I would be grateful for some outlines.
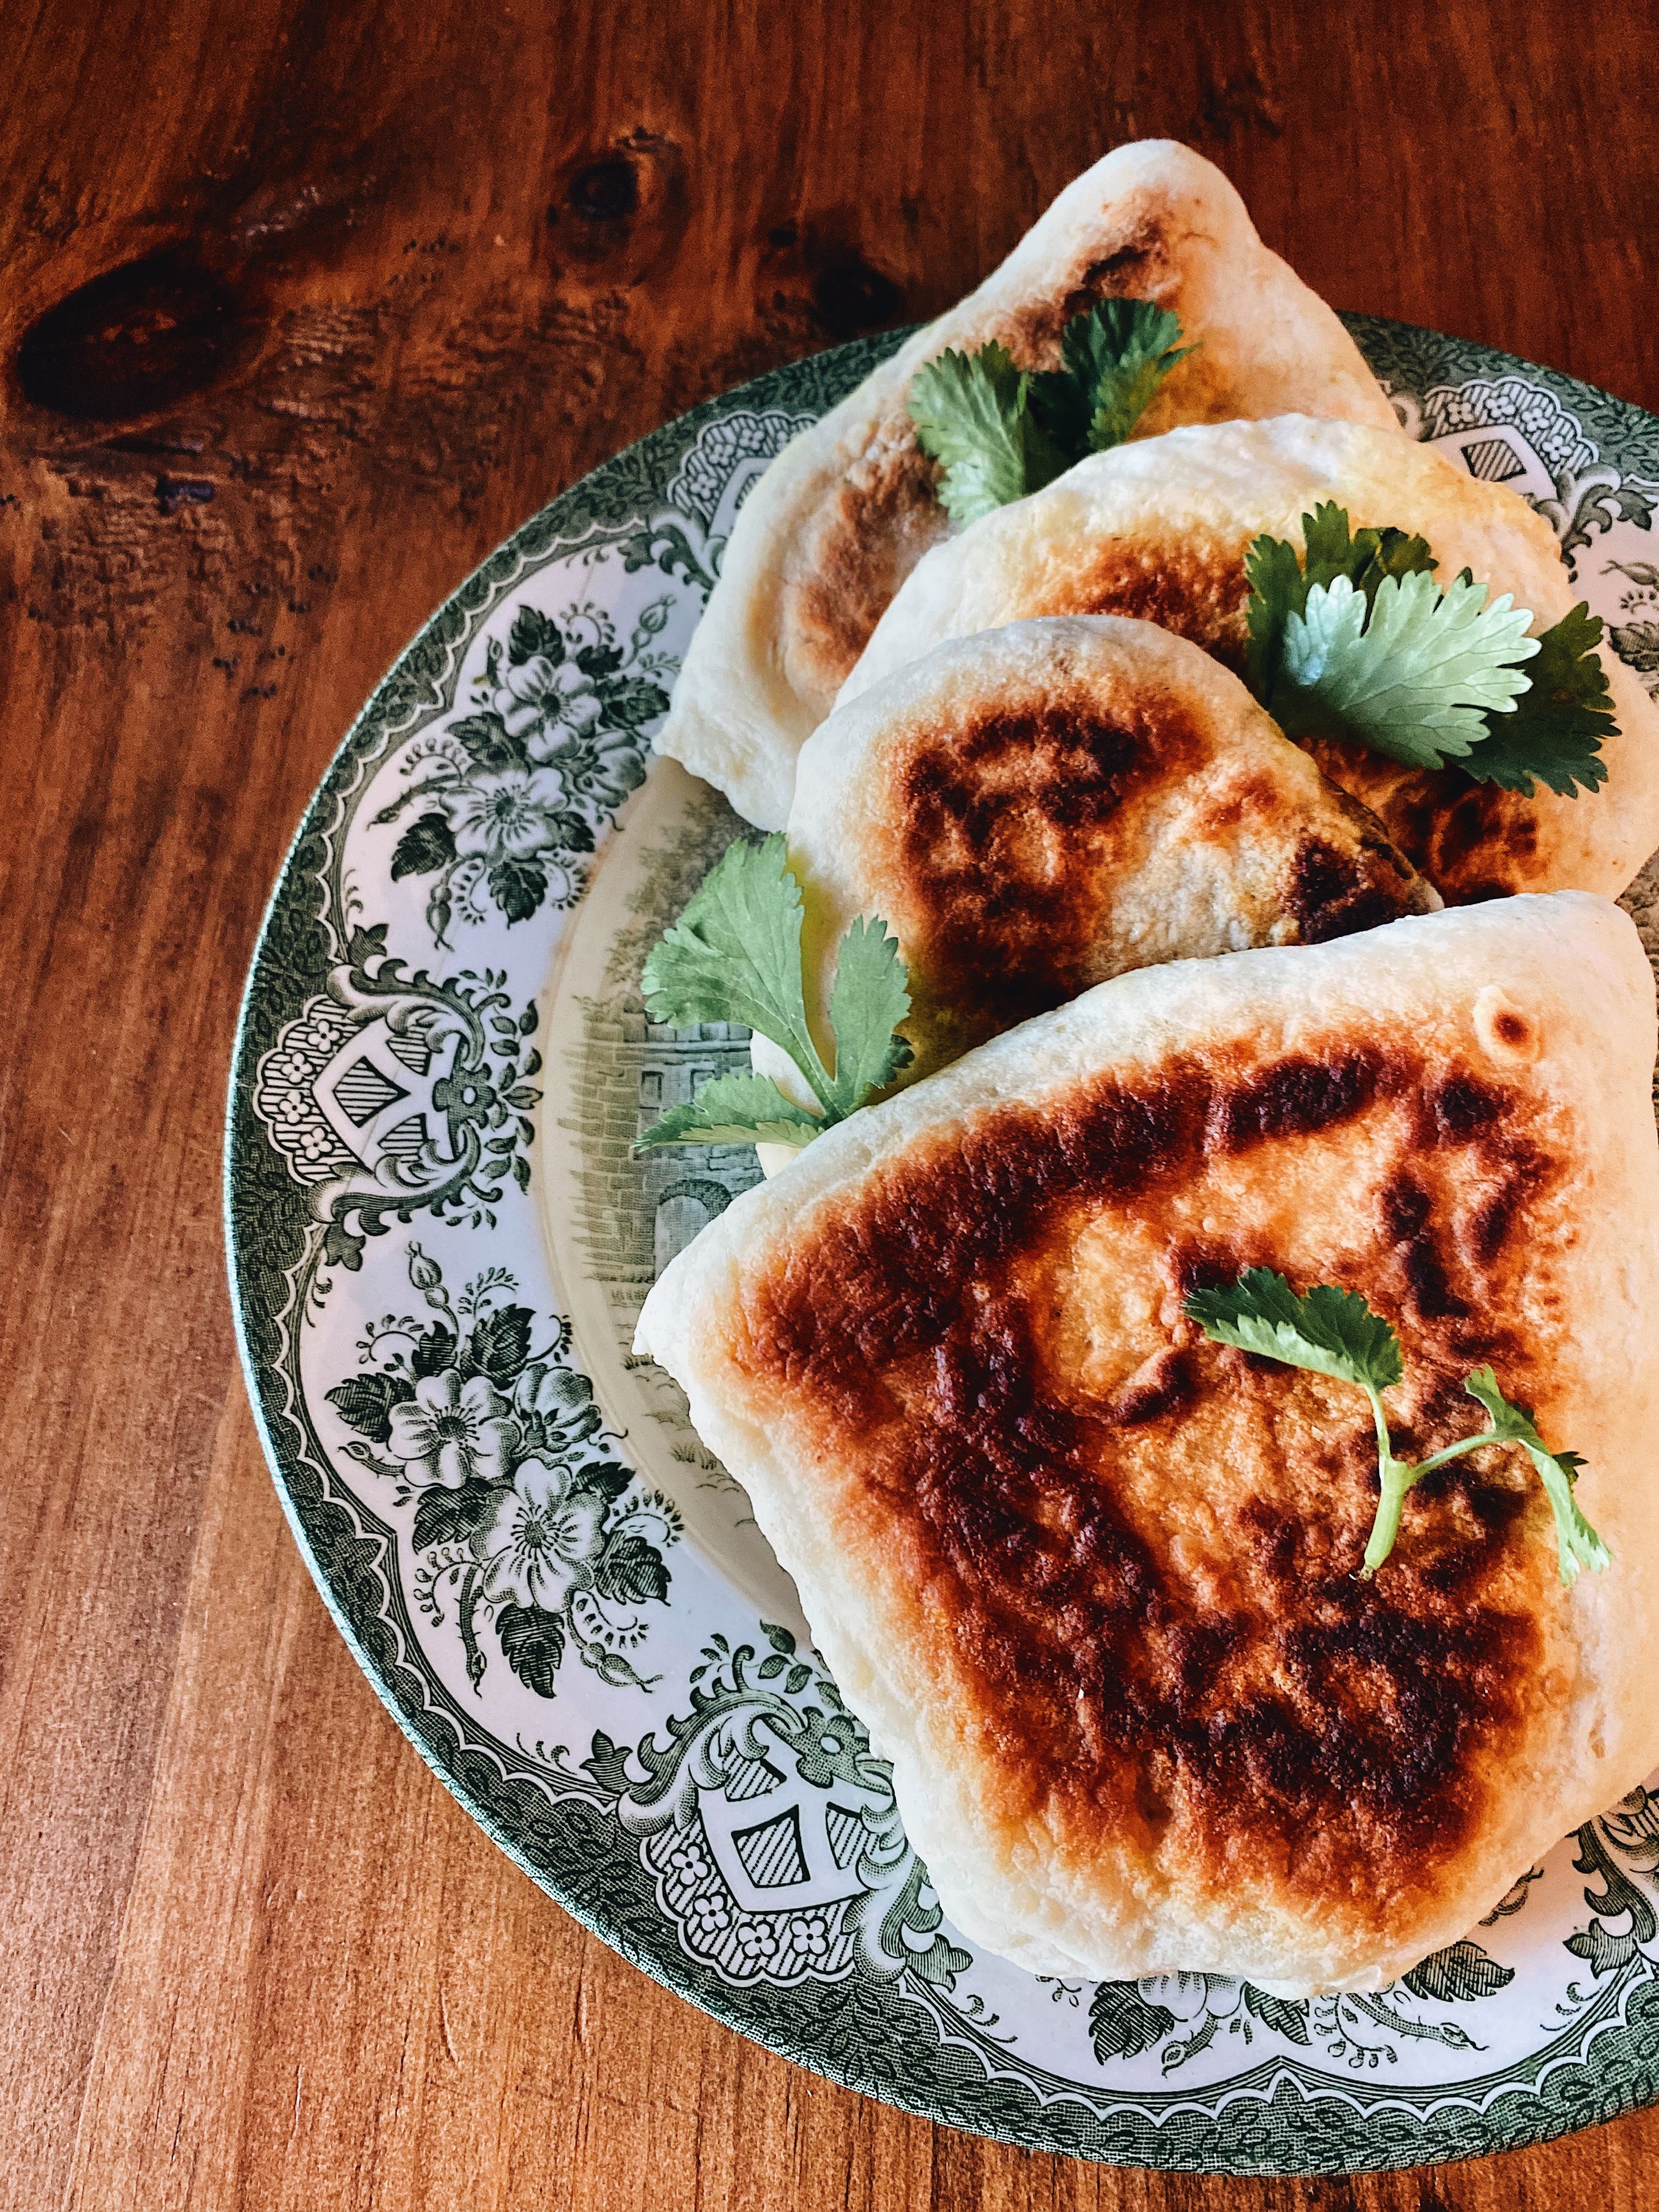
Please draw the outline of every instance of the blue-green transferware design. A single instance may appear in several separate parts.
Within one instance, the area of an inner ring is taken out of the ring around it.
[[[1486,1922],[1384,1991],[1292,2002],[1227,1978],[1176,1972],[1102,1985],[1035,1978],[975,1948],[946,1923],[896,1814],[888,1770],[813,1654],[793,1592],[667,1377],[629,1351],[634,1318],[657,1271],[757,1176],[753,1152],[723,1147],[633,1159],[637,1132],[707,1076],[747,1057],[744,1031],[651,1024],[637,987],[641,957],[734,830],[725,804],[650,748],[740,501],[768,460],[898,343],[884,336],[778,371],[690,413],[601,467],[514,535],[436,613],[378,688],[328,771],[282,872],[248,982],[231,1094],[227,1205],[234,1297],[251,1391],[279,1491],[319,1587],[362,1667],[426,1760],[517,1864],[580,1920],[674,1990],[792,2059],[918,2113],[1025,2145],[1133,2166],[1246,2174],[1384,2169],[1531,2143],[1659,2098],[1659,1793],[1639,1790],[1522,1876]],[[1659,693],[1659,422],[1580,384],[1471,344],[1363,318],[1350,325],[1411,430],[1481,477],[1510,483],[1544,514],[1614,647]],[[1659,911],[1659,876],[1650,868],[1626,899],[1645,927]]]

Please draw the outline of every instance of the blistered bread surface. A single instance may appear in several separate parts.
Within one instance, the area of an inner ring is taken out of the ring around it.
[[[1177,1967],[1245,1976],[1289,1990],[1376,1986],[1471,1928],[1528,1864],[1630,1788],[1659,1759],[1659,1169],[1649,1095],[1655,1044],[1652,976],[1630,922],[1603,900],[1571,893],[1411,918],[1357,938],[1133,972],[1012,1031],[826,1134],[774,1182],[742,1195],[663,1275],[642,1313],[638,1341],[684,1385],[700,1434],[745,1486],[842,1690],[893,1762],[899,1808],[948,1912],[967,1935],[1035,1971],[1116,1978]],[[1359,1291],[1401,1330],[1407,1380],[1389,1397],[1397,1450],[1414,1458],[1469,1433],[1481,1419],[1462,1378],[1485,1361],[1555,1443],[1586,1455],[1580,1500],[1614,1553],[1612,1569],[1561,1587],[1549,1508],[1520,1453],[1478,1451],[1409,1493],[1395,1553],[1372,1583],[1355,1579],[1376,1499],[1376,1448],[1364,1399],[1353,1389],[1211,1344],[1182,1314],[1183,1295],[1255,1265]]]
[[[1397,526],[1429,541],[1443,585],[1463,569],[1534,614],[1535,632],[1559,620],[1579,599],[1549,524],[1509,488],[1471,477],[1431,448],[1364,425],[1298,416],[1187,428],[1091,457],[1042,491],[994,512],[928,553],[890,606],[841,696],[848,701],[940,643],[1037,616],[1106,612],[1149,620],[1182,635],[1242,673],[1245,664],[1246,551],[1259,532],[1302,543],[1302,517],[1323,500],[1342,506],[1354,527]],[[1459,769],[1415,770],[1355,744],[1322,741],[1310,747],[1327,775],[1374,811],[1390,839],[1451,903],[1510,892],[1576,887],[1618,895],[1659,843],[1659,708],[1605,639],[1600,649],[1620,732],[1602,747],[1609,780],[1600,791],[1562,798],[1539,786],[1531,797],[1474,782]]]
[[[1383,836],[1377,823],[1285,738],[1236,677],[1195,646],[1146,622],[1094,616],[1031,621],[939,647],[832,714],[803,749],[789,830],[789,861],[805,892],[807,964],[823,1006],[840,936],[856,915],[881,915],[896,936],[910,976],[913,1076],[1119,972],[1179,957],[1209,957],[1255,945],[1322,941],[1437,906],[1437,896]]]

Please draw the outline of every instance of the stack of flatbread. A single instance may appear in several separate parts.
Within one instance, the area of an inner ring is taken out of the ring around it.
[[[1576,599],[1548,526],[1513,492],[1472,479],[1407,437],[1340,324],[1259,240],[1235,191],[1189,150],[1158,143],[1119,149],[1069,188],[998,271],[778,457],[744,507],[659,743],[787,843],[804,895],[805,1002],[822,1042],[836,944],[857,916],[884,918],[909,970],[908,1062],[889,1096],[829,1129],[704,1231],[653,1290],[637,1339],[686,1389],[697,1431],[744,1486],[842,1690],[893,1764],[898,1804],[948,1914],[968,1936],[1035,1971],[1111,1978],[1190,1967],[1297,1992],[1376,1987],[1467,1930],[1528,1865],[1659,1764],[1659,1148],[1653,1125],[1654,981],[1632,924],[1612,902],[1659,841],[1659,716],[1623,666],[1604,653],[1613,719],[1601,790],[1530,795],[1282,731],[1246,686],[1246,551],[1263,532],[1302,544],[1304,515],[1331,501],[1360,526],[1398,529],[1551,625]],[[1067,319],[1113,297],[1172,309],[1190,343],[1127,441],[953,532],[906,404],[927,362],[996,340],[1024,370],[1052,369]],[[1578,1497],[1613,1555],[1606,1571],[1558,1577],[1549,1505],[1520,1450],[1482,1447],[1408,1492],[1394,1553],[1373,1579],[1357,1574],[1378,1498],[1378,1449],[1365,1401],[1339,1379],[1218,1343],[1191,1317],[1193,1290],[1257,1269],[1360,1293],[1409,1347],[1389,1419],[1419,1459],[1472,1432],[1464,1377],[1488,1364],[1555,1449],[1583,1455]],[[782,1054],[758,1044],[756,1063],[810,1104]]]

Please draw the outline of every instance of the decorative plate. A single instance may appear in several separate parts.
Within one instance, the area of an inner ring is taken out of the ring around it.
[[[1034,1978],[975,1949],[945,1923],[896,1815],[887,1770],[812,1654],[793,1591],[667,1377],[629,1352],[633,1320],[657,1270],[757,1174],[745,1149],[630,1158],[636,1132],[708,1073],[746,1058],[739,1030],[669,1030],[646,1021],[636,981],[641,957],[733,831],[725,804],[650,748],[740,501],[769,458],[900,342],[895,333],[786,368],[696,410],[604,465],[518,532],[437,611],[376,690],[331,767],[283,867],[254,959],[234,1057],[227,1176],[228,1235],[241,1346],[264,1442],[298,1542],[352,1650],[416,1747],[484,1828],[542,1887],[642,1969],[743,2033],[836,2080],[936,2119],[1034,2147],[1145,2167],[1286,2174],[1391,2168],[1523,2145],[1659,2099],[1659,1795],[1639,1790],[1523,1875],[1484,1923],[1382,1993],[1291,2002],[1220,1977],[1177,1973],[1103,1985]],[[1659,691],[1659,422],[1586,386],[1485,349],[1386,322],[1350,323],[1409,428],[1482,477],[1511,483],[1546,514],[1614,647]],[[1650,867],[1626,903],[1659,919],[1659,873]]]

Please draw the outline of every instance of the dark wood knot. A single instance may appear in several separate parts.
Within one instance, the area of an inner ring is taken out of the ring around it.
[[[567,190],[567,204],[573,213],[588,221],[610,222],[626,219],[636,211],[640,198],[639,179],[634,163],[620,153],[591,162],[576,172]]]
[[[838,254],[818,269],[811,282],[811,296],[817,318],[830,337],[842,340],[885,325],[898,317],[904,303],[897,284],[854,252]]]
[[[37,407],[76,420],[119,422],[160,413],[219,382],[243,358],[258,328],[253,316],[229,286],[183,248],[169,247],[130,261],[89,279],[40,314],[24,331],[15,358],[15,376],[25,398]]]

